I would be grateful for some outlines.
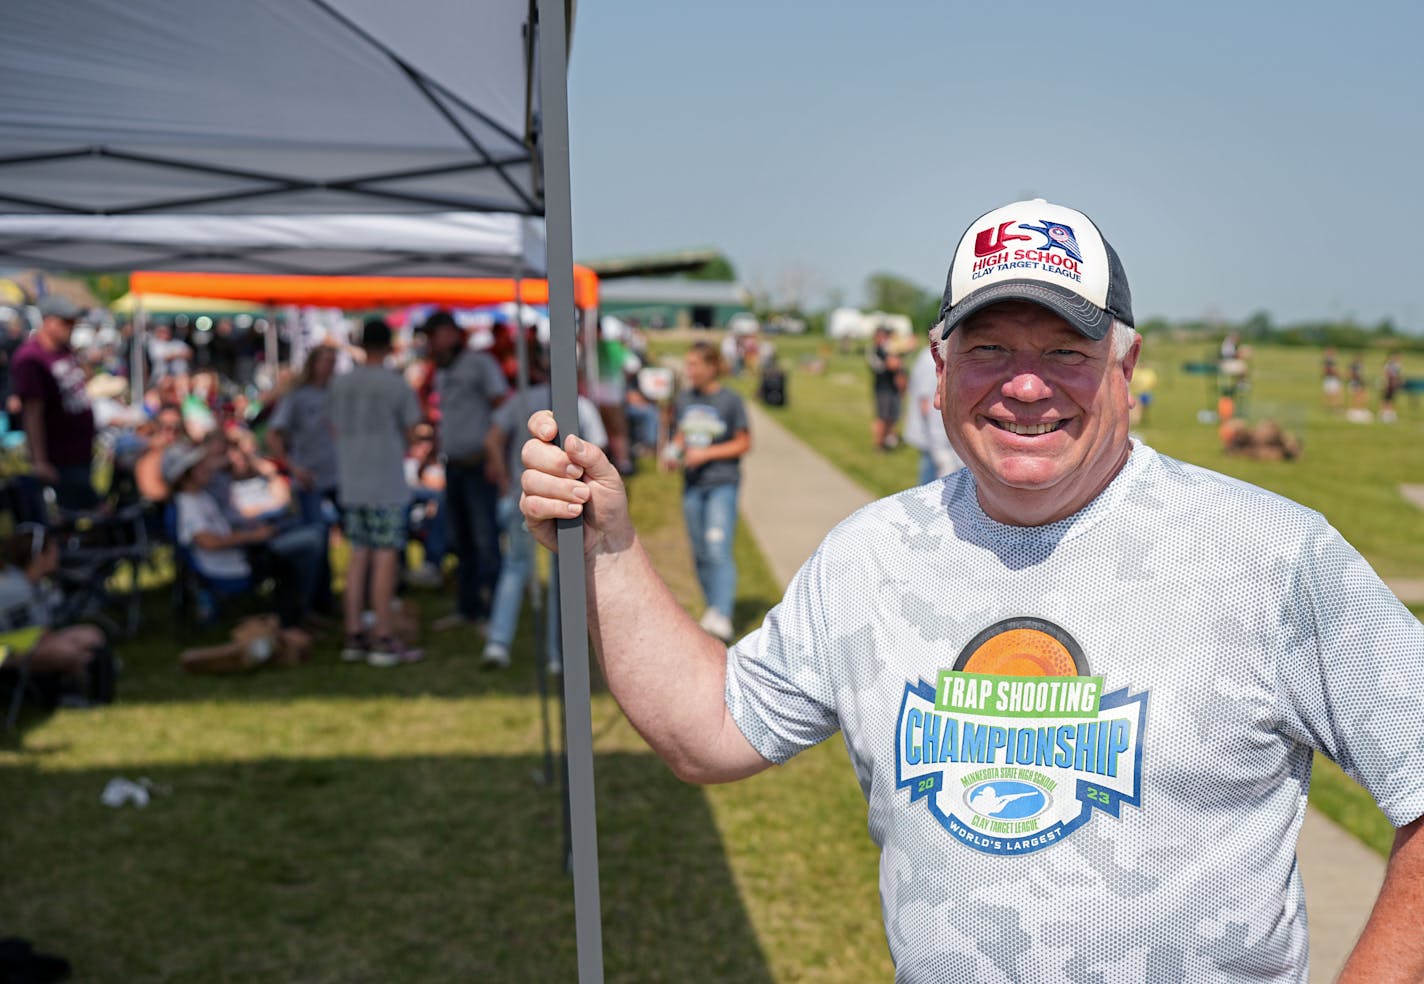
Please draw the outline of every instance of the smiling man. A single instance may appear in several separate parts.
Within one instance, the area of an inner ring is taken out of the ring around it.
[[[1295,852],[1315,750],[1330,756],[1364,785],[1399,829],[1383,889],[1344,979],[1413,982],[1424,978],[1424,836],[1424,629],[1322,516],[1271,493],[1161,455],[1128,436],[1129,383],[1140,351],[1123,264],[1087,215],[1039,200],[997,208],[971,224],[956,248],[937,326],[938,408],[963,470],[867,506],[837,526],[798,573],[762,627],[727,649],[697,629],[656,575],[632,527],[618,473],[597,450],[572,437],[559,448],[551,415],[531,417],[522,508],[539,541],[554,546],[554,519],[584,515],[592,636],[612,692],[652,747],[687,781],[720,782],[754,774],[842,731],[868,805],[868,830],[881,849],[881,902],[898,981],[1306,981],[1308,936]]]

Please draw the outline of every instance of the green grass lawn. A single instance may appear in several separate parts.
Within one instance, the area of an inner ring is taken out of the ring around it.
[[[150,600],[143,635],[119,648],[126,664],[119,704],[101,710],[26,716],[20,737],[0,747],[0,790],[5,836],[0,893],[0,935],[21,934],[70,957],[83,981],[568,981],[577,977],[571,882],[563,871],[561,797],[543,781],[540,704],[533,667],[532,621],[526,616],[511,672],[481,673],[473,639],[428,636],[425,663],[389,671],[340,664],[332,641],[301,669],[224,678],[184,676],[161,588]],[[593,703],[606,963],[610,981],[865,981],[890,973],[875,891],[876,855],[864,829],[864,808],[842,745],[828,742],[771,778],[705,790],[678,782],[646,748],[605,693]],[[677,477],[647,473],[635,478],[633,500],[642,533],[678,594],[691,609],[698,599],[682,528]],[[779,592],[744,531],[736,544],[742,572],[738,622],[755,625]],[[113,776],[148,777],[167,790],[145,809],[103,807],[99,793]],[[426,621],[449,609],[445,598],[417,594]]]

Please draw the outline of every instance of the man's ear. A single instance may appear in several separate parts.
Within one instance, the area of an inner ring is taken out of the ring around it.
[[[1142,339],[1139,334],[1122,360],[1121,367],[1126,380],[1130,382],[1141,352],[1142,344]]]

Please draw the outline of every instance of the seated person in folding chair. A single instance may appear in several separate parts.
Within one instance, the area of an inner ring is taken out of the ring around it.
[[[153,420],[139,429],[138,436],[146,442],[133,467],[134,478],[139,494],[146,500],[156,503],[165,501],[172,492],[162,478],[162,453],[169,447],[183,439],[183,424],[180,410],[174,406],[162,406],[154,411]]]
[[[1,666],[25,666],[37,689],[54,703],[64,696],[81,702],[110,703],[115,696],[115,661],[103,632],[91,623],[54,628],[43,582],[59,568],[59,547],[56,538],[38,523],[22,523],[13,534],[0,543],[0,557],[5,565],[0,570],[0,643],[9,651]]]
[[[278,472],[274,464],[258,455],[248,439],[250,435],[235,427],[230,431],[219,428],[210,432],[203,442],[212,466],[208,490],[220,504],[231,522],[240,525],[247,523],[270,523],[282,529],[301,524],[302,519],[296,508],[290,485]]]
[[[298,526],[282,531],[269,522],[235,526],[210,488],[214,462],[207,449],[178,443],[164,451],[163,479],[175,491],[176,535],[179,545],[189,550],[195,570],[220,594],[231,596],[250,590],[254,582],[252,560],[270,565],[276,584],[274,601],[283,628],[299,628],[310,613],[319,562],[320,529],[313,526]]]
[[[406,482],[411,489],[410,536],[423,544],[424,562],[406,573],[406,584],[418,587],[434,588],[443,585],[443,562],[449,548],[449,534],[445,501],[445,480],[444,467],[437,449],[434,425],[427,422],[416,425],[404,464]]]

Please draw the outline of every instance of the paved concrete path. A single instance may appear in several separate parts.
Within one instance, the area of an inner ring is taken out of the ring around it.
[[[774,576],[784,586],[825,535],[839,521],[874,498],[748,400],[754,447],[745,463],[741,511]],[[1306,891],[1310,923],[1311,983],[1333,981],[1366,920],[1383,878],[1383,860],[1324,816],[1310,809],[1299,839],[1298,856]]]

